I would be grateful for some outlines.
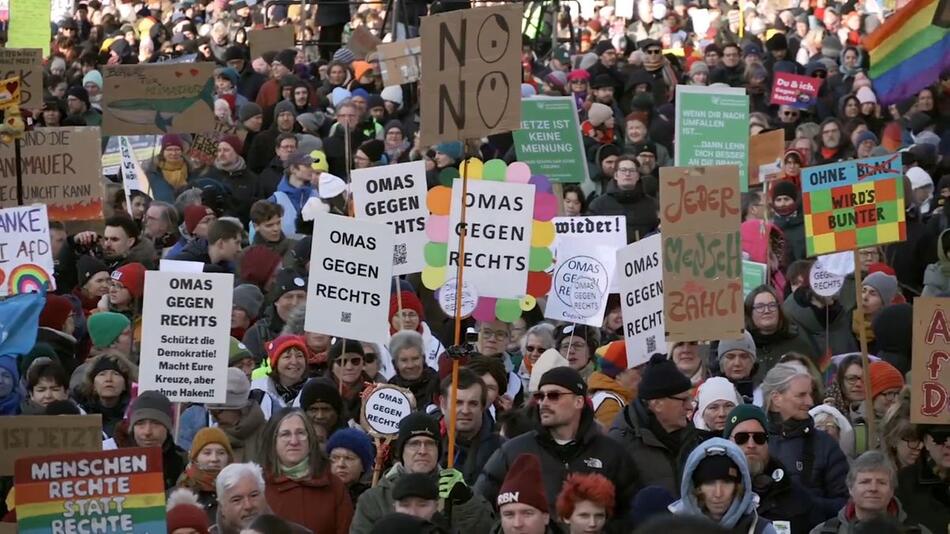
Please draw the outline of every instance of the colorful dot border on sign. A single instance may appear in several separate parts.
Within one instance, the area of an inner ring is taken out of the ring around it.
[[[549,293],[552,282],[552,274],[545,272],[553,262],[553,253],[551,247],[556,233],[552,219],[557,215],[558,201],[549,178],[542,175],[532,175],[529,166],[523,162],[514,162],[507,166],[503,160],[495,159],[484,162],[476,158],[471,158],[459,166],[467,173],[470,180],[484,180],[535,185],[535,197],[527,282],[524,295],[519,298],[505,298],[479,297],[472,315],[476,320],[483,321],[500,320],[508,323],[517,320],[523,312],[532,310],[537,305],[537,299]],[[430,214],[425,227],[429,241],[425,246],[424,253],[426,264],[422,272],[422,281],[427,288],[434,291],[442,287],[448,278],[454,278],[456,272],[449,273],[446,263],[449,232],[449,217],[454,179],[461,177],[460,169],[450,168],[442,169],[438,178],[440,185],[429,190],[426,201]]]

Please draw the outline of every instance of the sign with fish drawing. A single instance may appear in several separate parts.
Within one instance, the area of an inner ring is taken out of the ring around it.
[[[104,84],[102,106],[102,135],[127,135],[204,132],[214,122],[213,105],[214,96],[213,63],[192,63],[186,64],[121,65],[103,67]]]

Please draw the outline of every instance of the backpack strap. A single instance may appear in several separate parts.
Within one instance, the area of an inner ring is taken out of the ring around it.
[[[593,395],[591,399],[592,405],[595,412],[599,409],[600,405],[608,399],[616,401],[622,409],[626,404],[620,396],[612,392],[604,390],[598,390]]]

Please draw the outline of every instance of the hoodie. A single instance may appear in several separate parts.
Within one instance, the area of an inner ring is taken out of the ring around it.
[[[284,212],[281,223],[282,231],[285,236],[295,236],[298,234],[297,229],[297,219],[299,214],[308,200],[313,197],[318,197],[317,192],[310,183],[306,183],[299,187],[291,185],[287,176],[285,175],[278,184],[277,191],[267,199],[280,205],[284,208]]]

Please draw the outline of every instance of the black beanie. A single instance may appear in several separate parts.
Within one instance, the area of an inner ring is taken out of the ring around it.
[[[418,517],[398,512],[390,512],[378,520],[373,526],[369,534],[406,534],[408,533],[421,534],[433,532],[443,532],[430,522]]]
[[[549,370],[542,375],[539,384],[539,388],[545,385],[556,385],[567,389],[577,395],[587,395],[587,385],[583,378],[578,371],[570,367],[556,367]]]
[[[345,354],[357,354],[364,357],[365,355],[362,345],[359,341],[351,340],[346,340],[342,338],[338,338],[330,348],[328,352],[327,358],[329,362],[333,362],[338,358]]]
[[[235,60],[247,60],[246,55],[245,48],[239,45],[231,45],[225,49],[224,60],[225,62]]]
[[[67,89],[66,95],[75,97],[79,99],[84,102],[87,107],[91,106],[90,105],[90,99],[89,95],[87,91],[84,87],[78,86],[72,86]]]
[[[798,190],[796,185],[792,182],[788,180],[778,180],[773,182],[770,191],[771,196],[773,200],[780,196],[787,196],[798,202]]]
[[[341,417],[343,408],[341,396],[336,386],[320,379],[310,379],[303,386],[300,393],[300,407],[305,411],[317,402],[324,402],[330,405],[337,414]]]
[[[395,483],[392,492],[392,499],[396,501],[411,497],[415,497],[427,500],[438,500],[439,495],[436,478],[428,474],[418,473],[406,473],[399,477]]]
[[[701,460],[694,470],[692,476],[693,485],[698,485],[719,480],[740,481],[740,471],[738,466],[727,456],[723,454],[710,455]]]
[[[293,49],[286,49],[277,53],[274,60],[280,63],[288,69],[293,72],[297,51]]]
[[[690,380],[678,369],[673,361],[668,359],[662,354],[654,354],[648,363],[642,378],[639,389],[639,398],[645,400],[659,399],[674,396],[689,391],[692,387]]]
[[[85,285],[93,276],[99,272],[108,272],[108,267],[96,257],[89,255],[81,255],[77,262],[78,280],[78,285],[81,287]]]
[[[45,415],[80,415],[82,414],[78,406],[71,401],[67,400],[58,400],[50,403],[45,410]]]
[[[396,443],[396,461],[402,462],[403,450],[406,444],[411,438],[420,436],[429,437],[437,442],[439,450],[439,457],[441,457],[441,444],[439,424],[436,420],[425,413],[418,411],[414,411],[400,421],[398,436]]]
[[[766,41],[766,47],[768,51],[788,50],[788,44],[787,37],[782,33],[776,33],[770,38]]]
[[[359,150],[363,152],[369,159],[371,163],[376,163],[381,160],[385,150],[385,146],[382,140],[373,139],[364,142],[359,146]]]

